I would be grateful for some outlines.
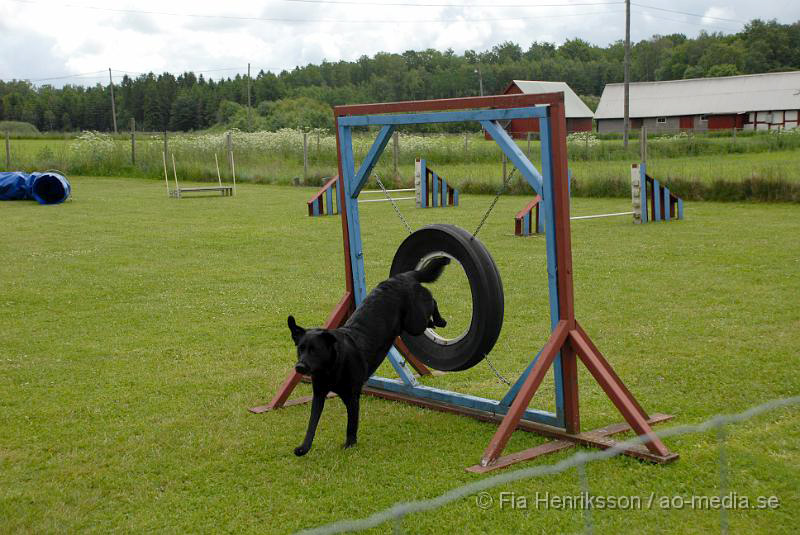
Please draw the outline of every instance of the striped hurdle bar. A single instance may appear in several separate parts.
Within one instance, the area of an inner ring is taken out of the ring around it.
[[[447,184],[446,180],[427,167],[426,160],[422,159],[417,159],[415,163],[415,177],[416,205],[418,208],[458,206],[458,190]]]
[[[632,164],[631,173],[632,198],[634,222],[638,224],[656,221],[669,221],[673,219],[684,220],[683,207],[683,200],[672,193],[668,188],[646,173],[646,164]]]
[[[540,209],[541,196],[537,195],[534,199],[529,202],[526,206],[515,215],[515,236],[527,236],[543,232],[544,228],[544,211]]]
[[[332,215],[339,214],[339,200],[337,196],[338,174],[328,180],[307,202],[308,212],[308,216]]]

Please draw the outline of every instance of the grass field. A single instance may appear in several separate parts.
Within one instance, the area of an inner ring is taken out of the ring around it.
[[[306,429],[308,405],[255,416],[245,409],[268,400],[295,361],[285,317],[292,313],[303,326],[321,324],[344,290],[339,219],[305,217],[309,188],[240,184],[235,198],[168,199],[161,184],[150,180],[72,177],[74,201],[48,208],[29,202],[0,202],[6,237],[0,244],[0,304],[0,533],[95,532],[235,532],[286,533],[346,518],[363,517],[401,500],[427,499],[480,477],[462,470],[478,460],[495,427],[465,418],[368,398],[363,403],[359,446],[343,451],[345,411],[335,399],[327,404],[312,452],[300,459],[291,454]],[[577,316],[646,410],[675,414],[673,425],[702,422],[719,413],[737,412],[770,399],[798,394],[800,379],[797,356],[800,345],[800,205],[686,203],[686,221],[635,226],[625,217],[574,222],[572,228]],[[729,510],[731,533],[795,533],[800,519],[800,409],[780,410],[727,429],[728,486],[740,496],[778,496],[778,510]],[[549,325],[543,237],[513,238],[513,214],[525,203],[521,197],[503,197],[479,235],[496,259],[505,287],[505,322],[491,361],[504,375],[517,376],[547,338]],[[719,490],[717,440],[713,433],[668,438],[667,445],[682,457],[670,466],[655,466],[619,457],[586,467],[591,492],[600,495],[715,496]],[[581,510],[479,508],[471,497],[432,512],[406,517],[400,526],[409,533],[574,533],[584,529]],[[719,511],[655,508],[629,511],[596,510],[591,513],[597,533],[718,533]],[[361,209],[369,286],[384,278],[405,231],[387,203],[371,203]],[[463,195],[459,209],[417,210],[406,203],[402,209],[414,227],[445,221],[473,230],[492,198],[488,196]],[[580,372],[582,417],[585,430],[622,420],[584,369]],[[505,391],[483,362],[470,370],[423,381],[480,395],[501,396]],[[533,496],[537,491],[566,496],[582,491],[576,471],[518,482],[494,490]],[[458,316],[465,306],[456,272],[432,288],[446,316]],[[573,216],[629,209],[621,199],[574,199]],[[506,450],[512,452],[544,442],[540,437],[516,432]],[[533,399],[536,407],[551,407],[552,381]],[[567,451],[528,464],[554,463],[575,453]],[[386,524],[372,531],[387,534],[398,527]]]

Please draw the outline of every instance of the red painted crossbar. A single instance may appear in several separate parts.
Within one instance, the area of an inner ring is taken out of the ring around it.
[[[307,201],[308,213],[309,216],[315,216],[313,209],[316,202],[318,206],[318,215],[322,215],[326,212],[323,211],[323,196],[329,188],[330,189],[338,180],[338,175],[331,178]]]

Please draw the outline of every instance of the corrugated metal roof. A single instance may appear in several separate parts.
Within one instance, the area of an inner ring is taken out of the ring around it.
[[[629,116],[635,118],[708,114],[723,114],[775,110],[800,109],[800,71],[791,72],[654,82],[639,82],[629,84]],[[607,84],[593,118],[598,119],[618,119],[623,117],[624,84]]]
[[[513,80],[513,84],[517,85],[524,94],[537,94],[557,92],[564,92],[565,98],[565,114],[566,118],[590,118],[594,115],[591,110],[565,82]]]

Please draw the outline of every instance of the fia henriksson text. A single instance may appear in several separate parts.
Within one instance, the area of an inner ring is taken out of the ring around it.
[[[722,495],[659,495],[652,491],[649,495],[599,495],[583,492],[572,495],[563,495],[546,492],[537,492],[531,495],[512,492],[500,492],[496,496],[488,492],[482,492],[475,495],[476,505],[483,510],[497,507],[501,509],[578,510],[590,509],[605,510],[638,510],[665,509],[716,510],[720,509],[739,510],[772,510],[780,508],[780,499],[776,496],[757,496],[753,497],[732,492]]]

